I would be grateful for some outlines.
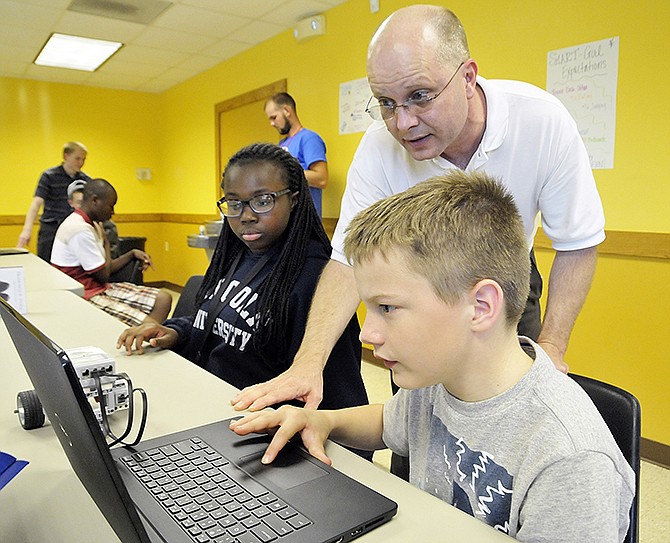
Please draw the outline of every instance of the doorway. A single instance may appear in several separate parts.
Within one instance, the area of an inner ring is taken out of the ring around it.
[[[219,103],[215,105],[216,145],[216,163],[217,173],[216,190],[217,198],[221,196],[220,184],[222,172],[230,157],[241,148],[249,144],[257,142],[263,142],[278,143],[278,132],[269,123],[264,112],[264,105],[266,101],[278,92],[286,92],[287,84],[285,78],[268,85],[261,87]]]

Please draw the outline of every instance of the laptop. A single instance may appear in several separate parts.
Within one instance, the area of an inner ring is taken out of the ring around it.
[[[290,443],[271,466],[261,464],[260,459],[269,441],[267,436],[255,435],[242,437],[229,430],[227,420],[144,441],[133,447],[121,446],[110,449],[67,354],[8,304],[0,298],[0,314],[70,463],[81,482],[122,542],[269,543],[345,543],[390,520],[398,510],[395,502],[312,457],[298,445]]]

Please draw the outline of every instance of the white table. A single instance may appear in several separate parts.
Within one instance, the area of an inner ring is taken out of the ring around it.
[[[73,472],[50,426],[30,431],[23,430],[14,412],[16,393],[33,389],[4,326],[0,321],[0,344],[2,375],[0,382],[0,449],[31,462],[0,493],[0,538],[3,543],[95,541],[115,543],[118,539]],[[122,323],[69,292],[54,291],[45,293],[28,292],[29,313],[27,318],[63,349],[93,345],[103,349],[115,358],[118,370],[128,373],[134,386],[145,388],[149,399],[149,412],[146,439],[236,415],[229,402],[236,389],[170,351],[151,351],[144,355],[128,357],[115,349],[116,338],[125,327]],[[335,467],[399,503],[398,514],[392,521],[359,538],[360,543],[382,542],[391,543],[454,541],[501,542],[511,540],[470,516],[416,488],[333,443],[329,443],[327,451]]]
[[[71,291],[79,296],[84,296],[84,289],[83,285],[71,277],[50,265],[33,253],[24,253],[26,254],[6,255],[0,255],[0,267],[23,267],[25,271],[25,284],[27,293],[57,290]]]

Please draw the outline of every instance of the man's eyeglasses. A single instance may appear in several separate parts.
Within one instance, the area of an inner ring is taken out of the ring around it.
[[[431,96],[425,90],[416,91],[405,101],[399,104],[390,99],[383,99],[375,104],[372,101],[376,101],[375,96],[371,97],[365,110],[374,120],[389,120],[393,118],[400,107],[405,108],[409,114],[416,115],[428,109],[433,101],[439,97],[446,89],[452,81],[464,63],[463,61],[456,69],[442,90]]]
[[[217,201],[217,206],[222,215],[229,217],[237,217],[241,215],[245,205],[248,205],[253,212],[257,214],[261,214],[269,212],[274,208],[276,199],[278,197],[291,192],[291,188],[287,188],[280,191],[261,194],[247,200],[234,200],[236,199],[227,200],[225,196]]]

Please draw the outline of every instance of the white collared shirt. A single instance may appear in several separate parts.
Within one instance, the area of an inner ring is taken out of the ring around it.
[[[557,98],[532,85],[517,81],[489,80],[480,77],[476,80],[485,94],[487,106],[487,125],[481,142],[465,171],[481,170],[501,181],[513,195],[522,217],[530,250],[541,217],[544,233],[551,239],[554,249],[562,251],[576,250],[595,246],[605,239],[603,209],[591,169],[588,155],[573,118]],[[356,214],[378,200],[403,191],[417,183],[457,167],[442,157],[421,161],[415,160],[388,132],[383,121],[372,123],[362,138],[349,170],[338,223],[333,240],[333,259],[346,264],[343,252],[344,231]]]

